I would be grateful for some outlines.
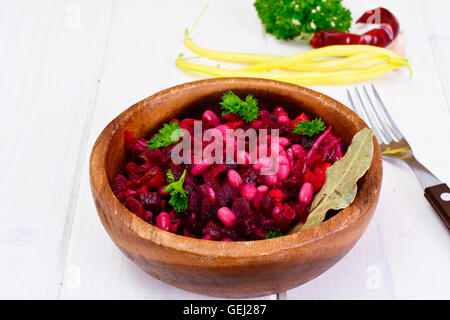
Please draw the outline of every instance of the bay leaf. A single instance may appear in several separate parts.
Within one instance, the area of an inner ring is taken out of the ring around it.
[[[357,182],[365,173],[369,168],[371,164],[373,153],[373,129],[365,128],[355,134],[347,151],[342,158],[327,169],[326,174],[326,180],[321,190],[316,194],[311,205],[310,213],[305,223],[294,227],[289,233],[293,233],[311,228],[323,222],[328,211],[342,209],[350,205],[353,201],[357,192]]]

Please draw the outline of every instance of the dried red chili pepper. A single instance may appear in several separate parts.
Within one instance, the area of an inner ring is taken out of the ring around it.
[[[380,24],[382,25],[361,35],[332,30],[317,32],[310,42],[311,47],[318,48],[333,45],[358,44],[373,45],[373,46],[386,47],[395,39],[399,31],[399,23],[395,16],[388,10],[382,7],[381,7],[367,11],[358,19],[356,23],[375,24]]]

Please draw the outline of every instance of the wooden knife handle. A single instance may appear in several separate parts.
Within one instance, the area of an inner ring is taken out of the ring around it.
[[[450,189],[446,183],[441,184],[425,188],[425,196],[429,202],[434,208],[440,216],[450,230]]]

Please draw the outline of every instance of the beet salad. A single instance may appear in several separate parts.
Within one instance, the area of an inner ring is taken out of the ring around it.
[[[342,158],[346,147],[334,130],[319,118],[311,119],[303,113],[292,119],[282,106],[274,106],[273,111],[260,109],[256,99],[250,95],[242,99],[232,92],[224,93],[220,105],[220,112],[206,110],[200,119],[187,118],[182,120],[175,119],[165,124],[149,140],[135,136],[132,131],[125,131],[124,137],[127,160],[123,173],[116,176],[110,184],[115,195],[134,215],[163,230],[185,236],[208,240],[223,241],[241,241],[267,239],[282,236],[293,226],[306,221],[314,195],[321,189],[326,179],[326,169]],[[217,106],[210,106],[215,111]]]

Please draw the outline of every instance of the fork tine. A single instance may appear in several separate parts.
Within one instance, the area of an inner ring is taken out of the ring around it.
[[[372,83],[371,87],[375,97],[377,101],[383,112],[385,119],[386,119],[390,129],[393,134],[397,139],[397,140],[401,140],[403,137],[402,133],[400,131],[395,124],[395,123],[389,113],[375,87]]]
[[[373,115],[374,115],[375,120],[381,129],[383,133],[383,135],[387,138],[389,143],[396,138],[395,137],[387,127],[387,123],[384,117],[380,117],[379,113],[376,109],[372,101],[366,88],[366,86],[363,86],[363,90],[370,107]]]
[[[374,133],[378,141],[381,142],[388,143],[387,139],[385,138],[377,123],[373,119],[372,117],[365,106],[358,89],[357,87],[354,87],[354,90],[357,97],[362,110],[370,126],[374,131]]]
[[[350,103],[351,109],[355,112],[357,112],[356,107],[353,101],[350,91],[347,88],[346,90],[348,99]]]
[[[346,89],[348,98],[349,101],[351,106],[350,109],[351,109],[356,113],[367,123],[369,123],[367,115],[365,109],[358,106],[361,103],[358,103],[358,104],[354,102],[352,95],[349,89]]]
[[[351,108],[355,113],[356,113],[367,123],[369,122],[368,119],[366,112],[366,111],[363,107],[361,112],[361,108],[357,107],[357,105],[354,101],[351,93],[349,89],[347,88],[346,90],[349,102],[350,102]],[[378,137],[377,138],[378,140]]]
[[[354,112],[358,114],[364,121],[368,123],[369,122],[367,116],[365,112],[365,109],[361,109],[364,110],[361,112],[360,108],[358,108],[352,97],[352,95],[349,89],[346,89],[347,94],[349,102],[350,102],[351,108]]]

